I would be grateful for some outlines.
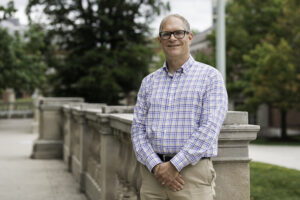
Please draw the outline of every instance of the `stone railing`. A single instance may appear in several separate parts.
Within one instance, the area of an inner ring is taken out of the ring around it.
[[[141,179],[139,171],[141,164],[137,161],[133,151],[130,136],[133,107],[115,106],[107,106],[103,104],[89,104],[76,102],[65,105],[60,105],[60,120],[55,123],[62,123],[61,136],[63,144],[62,146],[64,162],[79,184],[81,192],[86,193],[90,200],[139,199],[139,190],[141,183]],[[229,111],[222,128],[219,139],[219,152],[217,157],[213,159],[214,166],[217,172],[216,189],[217,200],[250,200],[250,186],[248,145],[250,141],[255,139],[260,126],[248,125],[248,116],[246,112],[239,112]],[[51,117],[50,121],[55,119]]]
[[[212,160],[217,174],[216,185],[216,200],[250,200],[250,182],[249,165],[250,159],[248,155],[248,145],[250,141],[255,139],[260,126],[248,125],[248,116],[246,112],[237,112],[229,111],[225,120],[219,137],[218,156]],[[110,169],[112,174],[106,174],[107,177],[112,177],[106,183],[112,182],[106,191],[106,199],[138,199],[141,178],[139,172],[140,164],[136,159],[132,147],[130,137],[130,129],[133,115],[129,114],[113,114],[108,116],[102,115],[102,121],[106,121],[107,130],[111,131],[106,133],[106,138],[110,137],[113,142],[114,140],[114,146],[108,145],[107,144],[106,151],[110,152],[110,156],[118,158],[111,160],[108,158],[105,162],[112,162],[103,166],[102,169]],[[113,176],[117,180],[111,180]],[[113,167],[115,166],[123,166],[121,167]]]
[[[107,106],[104,104],[83,104],[81,105],[65,105],[63,109],[64,121],[64,127],[63,131],[64,139],[63,157],[65,162],[77,181],[79,182],[81,191],[85,192],[92,199],[97,199],[101,198],[101,184],[102,177],[106,175],[102,169],[101,160],[106,156],[101,154],[107,150],[102,148],[106,146],[102,142],[106,140],[101,138],[106,136],[100,132],[106,131],[103,129],[105,123],[104,123],[99,115],[103,114],[108,115],[111,113],[132,113],[134,108],[133,106]],[[111,159],[110,152],[107,152],[107,156]]]

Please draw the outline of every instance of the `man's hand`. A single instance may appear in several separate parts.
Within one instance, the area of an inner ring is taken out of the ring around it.
[[[183,189],[184,182],[181,176],[177,170],[170,161],[156,165],[153,170],[153,171],[156,178],[161,184],[166,186],[173,190],[174,191],[178,191]]]

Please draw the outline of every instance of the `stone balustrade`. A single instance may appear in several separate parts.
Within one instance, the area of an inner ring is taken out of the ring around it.
[[[107,106],[104,104],[83,104],[79,105],[64,105],[63,111],[64,119],[64,150],[63,154],[64,160],[68,167],[69,171],[71,171],[75,178],[79,183],[81,191],[86,193],[91,199],[100,199],[102,190],[100,186],[102,185],[101,181],[103,176],[106,176],[101,169],[101,158],[105,156],[101,154],[106,151],[103,148],[102,141],[106,141],[103,138],[105,134],[105,122],[98,116],[101,114],[108,115],[112,113],[132,113],[134,108],[133,106]],[[109,152],[106,154],[111,158]]]
[[[138,200],[141,181],[139,170],[141,164],[137,161],[132,147],[130,134],[133,115],[133,107],[117,106],[107,106],[103,104],[70,103],[61,107],[60,118],[62,122],[63,158],[66,165],[69,170],[73,175],[78,183],[82,192],[86,193],[89,199],[94,200],[101,200],[127,199]],[[212,160],[217,173],[216,186],[216,200],[250,200],[250,185],[248,145],[250,141],[255,139],[260,126],[248,125],[248,114],[245,112],[239,112],[229,111],[223,125],[219,139],[218,156]]]

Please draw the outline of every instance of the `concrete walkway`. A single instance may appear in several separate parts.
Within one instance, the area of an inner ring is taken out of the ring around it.
[[[287,146],[267,145],[250,145],[249,148],[249,157],[254,161],[264,162],[289,168],[300,170],[300,146]]]
[[[69,172],[67,172],[66,167],[61,160],[33,160],[29,158],[32,150],[32,141],[37,138],[37,135],[31,133],[31,126],[32,120],[6,120],[0,119],[0,200],[86,200],[86,197],[78,191],[78,186]]]

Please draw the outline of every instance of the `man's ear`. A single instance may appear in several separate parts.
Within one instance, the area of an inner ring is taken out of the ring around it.
[[[190,45],[191,44],[194,37],[193,33],[191,33],[193,32],[189,33],[188,37],[189,41]]]
[[[161,39],[158,35],[157,39],[159,44],[161,45]]]

